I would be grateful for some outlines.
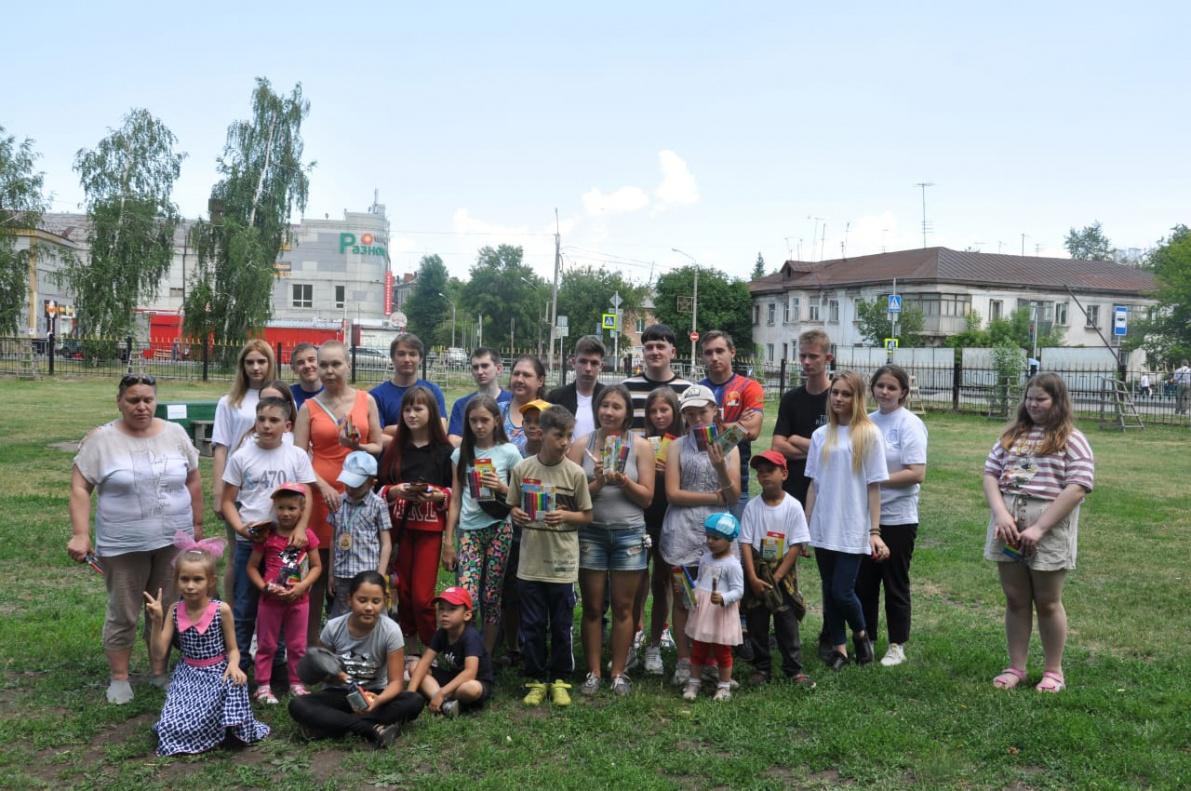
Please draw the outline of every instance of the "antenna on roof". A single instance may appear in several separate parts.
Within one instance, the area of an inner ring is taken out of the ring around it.
[[[922,206],[923,218],[922,222],[923,242],[923,248],[927,248],[927,234],[933,230],[928,222],[926,214],[925,192],[926,188],[934,186],[934,183],[925,182],[921,182],[916,184],[922,190]]]
[[[888,230],[887,228],[882,228],[882,232],[881,253],[887,253],[886,244],[886,234]]]

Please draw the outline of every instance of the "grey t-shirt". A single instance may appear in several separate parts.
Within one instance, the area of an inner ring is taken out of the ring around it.
[[[322,644],[340,658],[349,677],[349,684],[359,684],[372,691],[381,691],[388,685],[387,660],[389,653],[403,648],[404,640],[399,626],[386,616],[380,616],[373,630],[363,637],[352,636],[348,628],[350,613],[330,620],[323,628],[320,638]]]

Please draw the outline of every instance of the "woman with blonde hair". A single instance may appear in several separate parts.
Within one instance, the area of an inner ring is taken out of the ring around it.
[[[811,539],[822,582],[824,618],[833,647],[827,667],[838,671],[849,663],[845,626],[852,627],[855,660],[858,665],[873,662],[873,648],[855,586],[862,559],[869,555],[878,563],[889,559],[889,550],[880,536],[881,484],[889,478],[882,436],[867,414],[865,382],[857,373],[845,370],[833,379],[828,394],[828,423],[813,433],[807,455],[806,477],[813,479],[807,496],[806,511]]]

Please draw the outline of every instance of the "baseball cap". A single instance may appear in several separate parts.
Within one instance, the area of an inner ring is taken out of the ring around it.
[[[708,405],[713,405],[716,403],[714,394],[709,387],[701,385],[692,385],[682,392],[680,400],[680,410],[689,407],[704,407]]]
[[[782,469],[787,469],[787,462],[784,456],[780,452],[773,450],[768,450],[754,456],[750,462],[750,467],[755,469],[759,461],[764,460]]]
[[[278,486],[270,496],[274,498],[281,494],[286,493],[298,494],[305,496],[307,493],[307,489],[303,484],[295,482],[285,482]]]
[[[446,589],[432,600],[435,603],[442,601],[454,605],[461,605],[465,607],[469,610],[473,609],[473,600],[471,595],[464,587],[452,586]]]
[[[537,409],[540,411],[544,411],[553,405],[546,401],[541,399],[536,399],[521,406],[519,410],[523,416],[529,409]]]
[[[354,451],[345,458],[342,470],[337,479],[348,486],[357,487],[364,485],[371,478],[376,477],[378,470],[376,458],[369,453],[364,451]]]
[[[739,535],[739,522],[732,514],[724,512],[710,515],[704,520],[704,527],[706,532],[711,533],[728,540],[735,540]]]

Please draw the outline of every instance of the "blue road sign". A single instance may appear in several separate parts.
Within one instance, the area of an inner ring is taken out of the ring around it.
[[[1114,336],[1125,336],[1127,333],[1127,306],[1119,305],[1115,306],[1114,319]]]
[[[888,300],[888,311],[896,313],[901,311],[901,299],[900,295],[889,295]]]

